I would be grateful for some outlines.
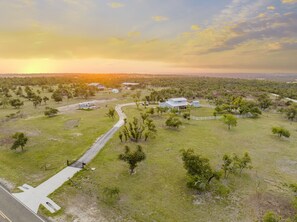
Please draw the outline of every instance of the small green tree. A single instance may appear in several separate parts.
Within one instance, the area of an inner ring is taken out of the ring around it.
[[[239,174],[241,175],[243,170],[246,169],[252,169],[252,167],[251,162],[252,164],[251,157],[248,155],[250,154],[246,152],[246,154],[245,152],[242,158],[238,157],[235,153],[233,157],[234,166],[234,170],[238,169],[239,170]]]
[[[133,152],[133,150],[132,152],[128,146],[125,146],[125,150],[124,154],[120,154],[119,157],[119,159],[123,161],[128,163],[129,165],[130,172],[131,176],[135,171],[136,166],[137,168],[138,163],[144,160],[145,160],[146,156],[142,149],[142,148],[139,144],[137,147],[137,150]]]
[[[28,140],[28,139],[25,135],[24,133],[19,132],[15,133],[12,137],[14,140],[15,138],[15,140],[12,146],[11,145],[11,150],[15,150],[20,147],[21,147],[22,151],[24,151],[24,148]]]
[[[233,171],[233,160],[229,155],[225,154],[223,157],[223,163],[221,167],[221,168],[224,172],[224,177],[227,178],[228,178],[229,174]]]
[[[281,138],[283,136],[287,138],[291,137],[290,136],[290,132],[286,129],[282,127],[273,127],[272,129],[272,133],[275,134],[276,134]]]
[[[42,99],[45,105],[47,104],[47,101],[49,101],[49,98],[46,96],[44,96],[43,99]]]
[[[225,114],[223,117],[223,121],[227,126],[228,124],[228,128],[230,131],[231,127],[233,127],[237,126],[237,120],[235,116],[231,114]]]
[[[44,113],[45,116],[49,117],[53,117],[57,115],[59,111],[58,110],[58,109],[47,107],[46,108],[46,109]]]
[[[107,111],[106,116],[112,119],[113,121],[115,117],[115,112],[116,112],[114,108],[110,108],[108,112]]]
[[[174,116],[170,116],[166,121],[165,123],[167,127],[174,128],[179,128],[182,124],[182,123],[179,118]]]

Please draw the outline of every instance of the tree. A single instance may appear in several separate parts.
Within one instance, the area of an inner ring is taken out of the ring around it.
[[[149,115],[148,113],[141,113],[141,118],[143,123],[148,119]]]
[[[46,107],[46,109],[44,113],[45,116],[49,117],[53,117],[57,115],[59,111],[59,110],[54,108]]]
[[[223,163],[221,167],[221,168],[224,172],[224,177],[227,178],[228,178],[228,176],[233,170],[233,160],[229,155],[225,154],[223,157]]]
[[[184,112],[182,115],[184,119],[189,120],[190,120],[190,113],[188,112]]]
[[[110,108],[108,112],[106,113],[106,117],[107,116],[113,120],[114,120],[115,116],[115,112],[116,112],[114,108]]]
[[[287,115],[288,120],[294,121],[297,117],[297,107],[296,105],[292,105],[288,107],[285,111],[286,117]]]
[[[22,151],[24,151],[24,147],[26,144],[28,140],[28,138],[24,135],[26,134],[18,132],[16,133],[12,136],[13,140],[14,138],[15,140],[12,146],[11,145],[11,150],[15,150],[19,147],[21,147]]]
[[[25,104],[23,103],[25,102],[21,101],[19,100],[21,99],[13,99],[9,101],[10,105],[17,109],[18,109]]]
[[[153,115],[154,115],[155,111],[153,107],[152,107],[148,109],[147,112],[148,114]]]
[[[237,125],[237,120],[235,116],[231,114],[225,114],[223,117],[223,121],[227,126],[228,124],[228,128],[230,131],[232,125],[233,128],[234,127]]]
[[[272,104],[272,101],[267,94],[263,94],[258,97],[258,101],[259,105],[262,110],[268,109]]]
[[[41,105],[42,99],[40,96],[35,96],[32,101],[33,101],[33,105],[36,109],[37,105]]]
[[[144,132],[145,139],[144,139],[146,142],[149,137],[154,137],[157,132],[156,125],[154,124],[152,119],[147,119],[145,122],[145,134]]]
[[[272,129],[272,133],[275,134],[276,134],[281,138],[283,136],[287,138],[291,137],[290,136],[290,132],[286,129],[282,127],[273,127]]]
[[[45,105],[47,104],[47,101],[49,101],[49,98],[46,96],[44,96],[43,99],[42,99]]]
[[[171,128],[179,128],[182,124],[182,123],[179,118],[174,116],[170,116],[166,121],[165,123],[166,125],[167,126]]]
[[[239,174],[241,175],[243,170],[246,169],[250,169],[252,168],[251,161],[252,163],[251,158],[247,152],[245,153],[244,154],[242,158],[238,157],[235,153],[233,157],[234,166],[234,170],[238,169],[239,170]]]
[[[60,92],[56,90],[52,95],[52,97],[51,95],[52,99],[54,99],[55,102],[61,102],[63,99],[63,97]]]
[[[203,191],[209,188],[212,179],[216,179],[219,180],[220,178],[220,174],[212,169],[209,163],[209,159],[201,157],[200,155],[195,155],[193,150],[191,149],[187,149],[189,150],[181,150],[182,155],[182,159],[184,163],[184,166],[187,171],[189,178],[187,183],[188,187],[196,189],[200,191]]]
[[[136,166],[137,168],[138,163],[144,160],[145,160],[146,156],[144,152],[143,153],[142,148],[139,144],[136,151],[132,152],[128,146],[125,146],[125,150],[124,154],[120,154],[119,157],[119,159],[123,161],[128,163],[129,164],[130,174],[131,176],[135,171]]]
[[[10,102],[8,97],[4,96],[5,97],[1,98],[0,105],[1,106],[4,108],[8,107],[7,106]]]

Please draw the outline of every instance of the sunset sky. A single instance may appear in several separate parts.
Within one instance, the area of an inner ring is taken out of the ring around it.
[[[63,73],[67,72],[84,73],[124,73],[128,72],[141,73],[197,73],[206,72],[283,73],[297,73],[297,0],[118,0],[114,1],[110,0],[0,0],[0,73]]]

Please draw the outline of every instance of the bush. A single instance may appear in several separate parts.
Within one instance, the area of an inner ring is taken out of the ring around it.
[[[266,212],[266,213],[263,218],[263,222],[279,222],[281,221],[281,217],[275,213],[271,211],[270,211]]]
[[[287,129],[280,127],[273,127],[272,129],[272,133],[275,134],[276,134],[280,137],[284,136],[284,137],[288,138],[290,137],[290,133]]]

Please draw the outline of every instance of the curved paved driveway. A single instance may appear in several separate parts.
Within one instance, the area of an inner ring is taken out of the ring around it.
[[[106,133],[97,139],[97,140],[92,146],[80,159],[70,166],[67,167],[35,188],[25,184],[19,188],[25,192],[13,194],[16,198],[34,212],[37,213],[40,205],[41,204],[53,213],[59,210],[61,208],[46,196],[52,193],[61,186],[78,172],[81,170],[82,163],[89,163],[100,151],[105,145],[119,129],[124,124],[124,120],[126,116],[122,110],[122,107],[128,106],[135,105],[135,103],[128,103],[124,104],[118,105],[114,108],[119,116],[118,122]]]

